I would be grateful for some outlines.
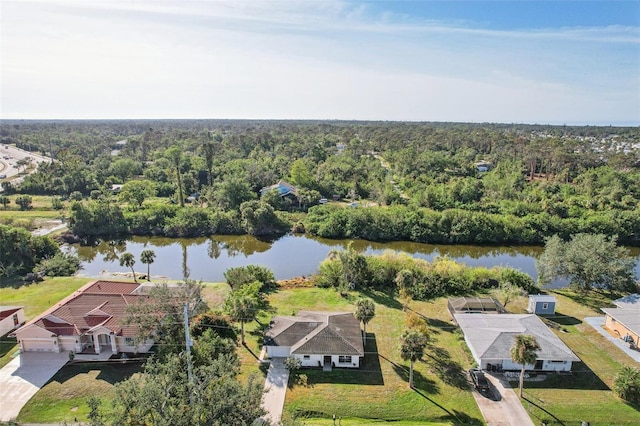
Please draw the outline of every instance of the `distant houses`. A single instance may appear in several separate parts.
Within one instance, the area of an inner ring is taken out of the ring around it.
[[[298,195],[298,188],[295,186],[283,180],[279,180],[276,184],[265,187],[259,190],[261,196],[268,191],[277,190],[282,198],[289,197],[297,199]]]

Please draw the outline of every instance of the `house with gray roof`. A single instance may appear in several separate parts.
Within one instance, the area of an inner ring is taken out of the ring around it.
[[[600,308],[605,314],[605,320],[604,327],[608,329],[612,334],[637,347],[640,347],[640,294],[632,294],[618,299],[613,302],[616,308]]]
[[[532,335],[536,340],[541,348],[537,353],[536,364],[524,366],[527,370],[548,371],[570,371],[572,363],[580,360],[543,322],[540,318],[533,314],[505,314],[499,315],[475,313],[469,314],[463,313],[455,315],[455,319],[463,332],[465,340],[480,369],[490,370],[494,368],[505,370],[520,370],[522,366],[512,361],[510,352],[515,342],[515,337],[520,334]]]
[[[351,312],[329,312],[301,311],[295,316],[279,316],[273,317],[265,334],[264,346],[268,357],[294,357],[300,359],[302,367],[322,367],[326,369],[333,367],[358,368],[360,364],[360,360],[364,355],[364,344],[359,322]]]

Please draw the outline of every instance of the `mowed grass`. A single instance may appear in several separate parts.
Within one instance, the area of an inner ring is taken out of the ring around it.
[[[430,329],[430,342],[423,362],[416,362],[414,371],[415,391],[408,387],[409,364],[400,359],[400,337],[405,328],[406,313],[395,299],[378,292],[364,293],[376,302],[376,317],[367,325],[367,338],[365,361],[358,370],[338,369],[328,372],[312,369],[299,370],[298,376],[306,375],[306,386],[293,376],[290,380],[284,410],[284,422],[300,424],[332,424],[332,416],[342,417],[344,425],[360,425],[391,421],[400,425],[431,424],[482,424],[482,417],[473,398],[464,372],[472,363],[461,336],[447,319],[446,300],[441,298],[433,302],[411,302],[411,309],[423,316]],[[268,295],[273,312],[258,319],[260,323],[267,324],[271,314],[292,315],[302,310],[354,311],[354,303],[359,294],[355,292],[344,298],[333,289],[304,288],[278,291]],[[247,352],[258,353],[262,335],[256,322],[248,326]],[[259,371],[254,357],[243,356],[243,370]]]
[[[557,311],[555,316],[548,317],[547,322],[558,336],[583,362],[574,364],[571,376],[551,376],[543,382],[525,382],[523,405],[530,415],[535,424],[545,423],[549,425],[579,424],[583,421],[599,425],[640,425],[640,407],[630,405],[617,398],[612,390],[614,378],[622,366],[638,367],[638,364],[601,335],[588,324],[584,322],[584,317],[603,316],[599,308],[609,306],[614,295],[610,296],[598,293],[582,296],[564,290],[552,292],[557,298]],[[513,387],[518,387],[517,383],[512,382]]]
[[[90,281],[89,279],[76,277],[58,277],[54,278],[47,278],[43,282],[20,286],[16,288],[10,287],[0,287],[0,298],[2,305],[24,306],[26,320],[28,321],[44,311],[54,304],[70,294]],[[10,362],[14,353],[19,349],[14,339],[11,344],[10,339],[2,338],[3,344],[0,354],[5,354],[0,357],[0,368]]]
[[[46,421],[48,423],[86,421],[89,410],[86,399],[90,396],[97,396],[103,401],[101,408],[108,415],[112,408],[110,402],[115,396],[115,384],[143,370],[143,364],[137,363],[130,363],[124,364],[119,361],[113,362],[74,364],[65,366],[27,403],[18,416],[18,421],[22,423],[37,423]]]

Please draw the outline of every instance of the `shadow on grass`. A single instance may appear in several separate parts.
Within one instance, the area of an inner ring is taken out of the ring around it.
[[[582,362],[574,362],[571,374],[545,373],[547,376],[545,380],[541,381],[525,381],[525,388],[544,389],[569,389],[592,390],[611,390],[587,365]],[[517,380],[508,380],[517,389]]]
[[[307,386],[311,387],[316,384],[325,383],[348,384],[371,385],[384,385],[384,380],[381,369],[375,333],[367,333],[365,351],[365,356],[361,361],[359,369],[343,368],[335,368],[330,372],[325,372],[320,369],[303,369],[298,374],[306,374],[307,378]]]
[[[417,392],[423,391],[429,394],[439,394],[440,390],[436,382],[426,377],[419,372],[415,370],[415,362],[413,375],[414,381],[414,385],[413,389]],[[394,371],[400,378],[408,384],[409,380],[410,370],[410,366],[401,365],[394,362],[380,354],[380,357],[391,364]]]
[[[543,319],[556,324],[559,326],[566,326],[577,325],[583,322],[577,318],[571,316],[565,315],[557,311],[554,315],[550,316],[541,316]]]
[[[396,298],[378,290],[365,289],[360,292],[366,296],[371,298],[375,303],[380,304],[393,309],[402,309],[402,305]]]
[[[8,353],[16,346],[17,342],[16,338],[10,338],[5,336],[1,338],[0,343],[0,357],[4,356]]]
[[[449,421],[455,425],[481,425],[483,424],[482,420],[474,418],[463,412],[455,410],[451,411],[437,402],[432,399],[422,391],[414,387],[414,391],[423,398],[430,402],[430,403],[444,411],[446,415],[440,417],[439,420],[444,421]]]
[[[428,358],[427,363],[438,377],[445,383],[462,390],[468,390],[470,386],[465,372],[461,365],[451,359],[451,356],[446,349],[430,346],[426,354]]]
[[[259,358],[249,347],[246,343],[245,343],[241,343],[242,345],[248,353],[249,352],[257,361]]]
[[[64,366],[50,379],[48,383],[53,382],[57,382],[62,384],[71,380],[82,374],[87,374],[93,371],[99,371],[95,379],[104,381],[113,385],[129,378],[134,374],[144,371],[144,362],[129,362],[125,363],[109,361],[111,362],[95,363],[73,364],[68,364]]]
[[[556,293],[569,298],[579,304],[590,308],[594,311],[600,313],[600,309],[604,307],[611,307],[615,306],[610,302],[622,296],[618,293],[614,292],[606,292],[593,290],[586,293],[581,293],[568,290],[556,290]]]
[[[525,401],[536,408],[536,409],[541,411],[546,414],[546,416],[541,414],[536,413],[535,410],[527,409],[527,412],[531,413],[531,415],[535,417],[543,423],[549,425],[553,424],[562,425],[566,425],[563,421],[547,410],[525,396],[523,399]]]

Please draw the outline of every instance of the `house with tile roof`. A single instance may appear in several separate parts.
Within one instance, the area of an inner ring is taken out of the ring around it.
[[[293,185],[283,180],[279,180],[276,184],[270,186],[264,187],[260,190],[260,194],[262,195],[266,192],[273,190],[278,190],[280,196],[283,197],[291,196],[296,199],[298,195],[298,189]]]
[[[510,352],[515,342],[515,337],[520,334],[532,335],[540,346],[535,364],[525,366],[525,370],[548,371],[571,371],[572,363],[580,360],[544,323],[539,317],[533,314],[503,314],[499,315],[475,313],[455,314],[455,319],[462,330],[466,342],[479,368],[486,370],[496,369],[501,370],[520,370],[522,366],[512,361]]]
[[[141,291],[142,286],[136,283],[109,281],[95,281],[87,284],[24,325],[11,334],[17,338],[22,352],[56,352],[71,351],[84,354],[100,354],[104,352],[115,354],[122,352],[135,353],[147,353],[154,342],[150,340],[137,345],[135,341],[137,329],[134,325],[124,325],[123,321],[127,314],[127,307],[140,302],[148,297]]]
[[[329,312],[301,311],[295,316],[279,316],[273,317],[265,334],[264,346],[268,357],[294,357],[300,359],[302,367],[320,367],[327,369],[334,367],[359,368],[361,358],[364,357],[364,344],[359,322],[351,312]]]
[[[613,301],[617,308],[600,308],[605,314],[605,320],[604,327],[613,334],[636,347],[640,347],[640,294],[631,294]]]

